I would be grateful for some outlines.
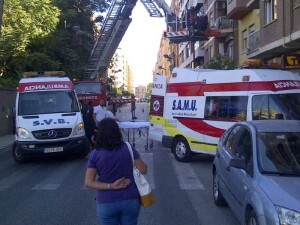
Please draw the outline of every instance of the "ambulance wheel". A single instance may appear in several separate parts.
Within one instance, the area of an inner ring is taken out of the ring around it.
[[[17,145],[16,142],[13,145],[12,150],[12,154],[15,161],[15,162],[20,163],[25,163],[29,161],[21,154]]]
[[[192,154],[188,143],[187,142],[185,138],[181,137],[176,137],[172,146],[172,151],[177,161],[182,162],[188,162],[191,160],[192,156]]]

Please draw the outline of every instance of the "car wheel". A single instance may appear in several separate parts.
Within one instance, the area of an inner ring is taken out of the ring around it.
[[[249,225],[259,225],[255,211],[253,209],[251,210],[250,210],[246,218],[246,224]]]
[[[13,145],[12,150],[12,154],[15,161],[15,162],[20,163],[25,163],[29,161],[21,154],[19,149],[16,143],[16,141]]]
[[[181,137],[177,137],[175,140],[173,145],[172,146],[172,151],[177,161],[182,162],[187,162],[191,160],[191,158],[192,154],[189,146],[185,138]]]
[[[220,192],[218,180],[216,171],[215,173],[214,171],[213,178],[213,193],[214,203],[218,206],[225,206],[227,205],[226,201],[223,196],[221,192]]]

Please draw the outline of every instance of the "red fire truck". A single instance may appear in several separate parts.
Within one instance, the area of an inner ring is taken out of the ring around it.
[[[94,81],[90,80],[88,81],[75,81],[74,84],[75,90],[77,94],[79,100],[83,100],[84,102],[93,101],[94,106],[99,105],[100,100],[104,100],[106,105],[107,96],[106,87],[104,83],[100,81]]]

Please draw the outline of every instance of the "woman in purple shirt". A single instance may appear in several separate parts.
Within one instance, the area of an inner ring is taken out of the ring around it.
[[[118,125],[114,119],[106,118],[101,121],[99,125],[96,143],[96,148],[91,153],[88,160],[85,178],[85,186],[97,190],[97,214],[101,225],[137,225],[140,211],[140,197],[133,176],[133,165],[131,156],[128,147],[123,141],[121,132]],[[132,147],[134,158],[134,163],[143,175],[147,173],[147,164],[141,159],[140,155],[136,149]]]

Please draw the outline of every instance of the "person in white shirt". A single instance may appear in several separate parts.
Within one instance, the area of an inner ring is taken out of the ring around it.
[[[117,120],[115,121],[119,121],[113,114],[112,112],[108,111],[104,105],[104,100],[100,100],[100,104],[99,105],[94,107],[93,116],[94,119],[96,124],[100,123],[101,120],[105,118],[111,118]]]

